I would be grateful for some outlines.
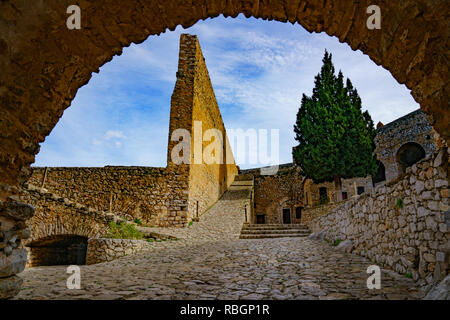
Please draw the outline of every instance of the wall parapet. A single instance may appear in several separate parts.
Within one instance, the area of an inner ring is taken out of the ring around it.
[[[121,239],[103,238],[97,238],[95,239],[88,239],[88,245],[86,255],[86,263],[87,265],[110,261],[124,256],[133,254],[141,251],[150,246],[148,242],[144,240]]]

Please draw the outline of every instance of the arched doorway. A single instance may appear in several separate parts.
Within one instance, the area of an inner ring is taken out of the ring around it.
[[[405,172],[406,168],[411,166],[419,161],[424,158],[426,154],[424,148],[420,145],[414,142],[410,142],[405,144],[401,146],[397,152],[396,158],[399,168],[399,172]]]
[[[27,245],[28,256],[27,267],[58,265],[84,265],[86,261],[87,243],[89,238],[75,235],[56,235],[32,241],[31,243]]]
[[[377,183],[383,182],[381,181],[386,181],[386,176],[385,167],[384,165],[381,161],[377,161],[378,168],[377,171],[376,175],[372,177],[372,182],[374,187]]]

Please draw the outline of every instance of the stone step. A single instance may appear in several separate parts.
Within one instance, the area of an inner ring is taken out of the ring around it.
[[[306,229],[307,230],[275,230],[271,229],[263,230],[258,230],[242,229],[241,232],[241,234],[281,234],[279,235],[286,234],[310,234],[310,231]]]
[[[245,225],[244,224],[243,229],[256,230],[268,230],[266,229],[275,230],[306,230],[309,228],[305,225],[299,224],[248,224],[250,225]]]
[[[309,228],[305,225],[301,224],[244,224],[241,230],[240,239],[256,239],[271,238],[294,237],[304,237],[309,236],[310,232]]]
[[[304,237],[308,236],[308,234],[304,234],[292,233],[290,234],[242,234],[240,235],[240,239],[255,239],[274,238],[281,238],[285,237],[294,238]]]

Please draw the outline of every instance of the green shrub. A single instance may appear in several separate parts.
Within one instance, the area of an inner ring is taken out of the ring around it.
[[[109,224],[110,229],[106,237],[108,238],[119,239],[135,239],[139,240],[144,238],[144,235],[136,229],[135,225],[122,222],[117,223],[113,221],[112,220]]]
[[[135,221],[134,222],[139,225],[142,225],[142,221],[138,218],[137,218],[133,220]]]
[[[190,221],[188,225],[189,227],[193,225],[193,221]]]
[[[335,239],[333,243],[333,246],[338,246],[342,241],[342,240],[338,238],[339,239]]]
[[[412,279],[413,278],[412,273],[407,273],[406,272],[405,277],[408,278]]]
[[[403,200],[400,198],[398,198],[396,202],[396,207],[400,209],[402,209],[404,205]]]

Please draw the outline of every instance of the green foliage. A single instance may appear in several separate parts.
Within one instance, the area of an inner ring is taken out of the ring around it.
[[[142,239],[144,238],[143,234],[136,229],[135,225],[132,224],[128,224],[124,222],[114,223],[116,222],[112,221],[109,224],[110,229],[107,235],[107,238],[122,239]]]
[[[342,240],[338,238],[339,239],[335,239],[333,243],[333,246],[338,246],[342,241]]]
[[[193,221],[190,221],[188,225],[188,227],[192,226],[193,225]]]
[[[362,112],[362,103],[357,91],[348,78],[345,84],[342,71],[336,77],[331,55],[326,50],[321,71],[315,78],[315,85],[311,98],[303,94],[294,129],[299,145],[293,149],[293,158],[307,176],[317,183],[335,180],[339,178],[365,177],[369,174],[374,175],[377,169],[375,153],[375,144],[374,140],[376,133],[373,122],[368,112]]]
[[[142,225],[142,220],[139,219],[139,218],[135,218],[137,219],[134,219],[134,222],[139,225]]]
[[[406,272],[405,277],[408,278],[412,279],[413,278],[412,273],[407,273]]]
[[[404,207],[404,203],[402,199],[400,198],[398,198],[396,202],[396,207],[400,209],[402,209]]]

